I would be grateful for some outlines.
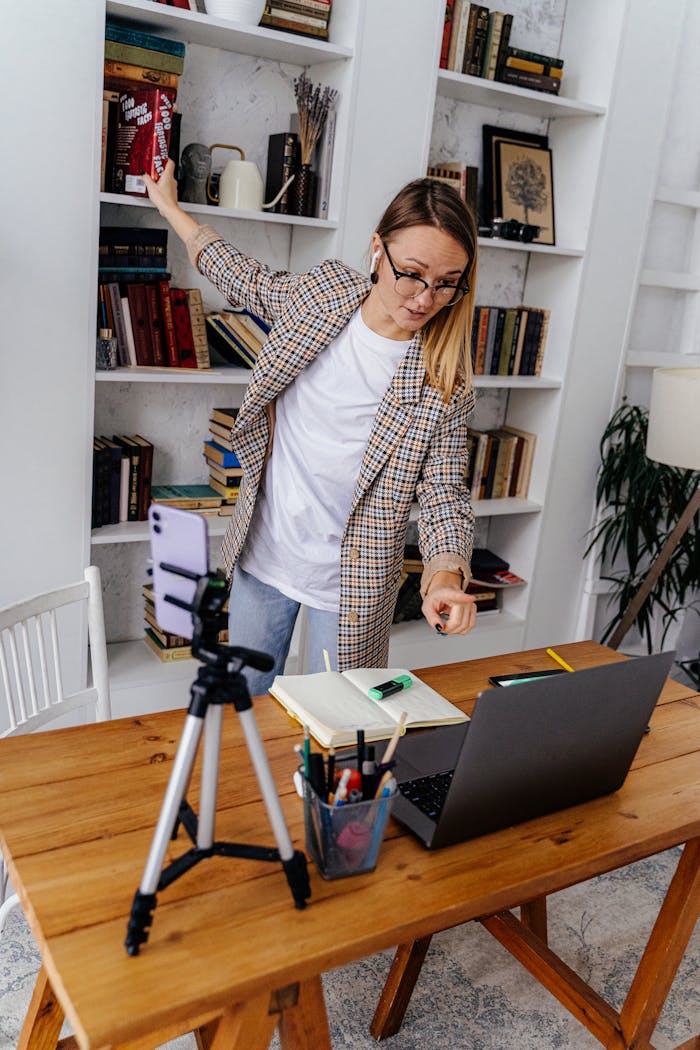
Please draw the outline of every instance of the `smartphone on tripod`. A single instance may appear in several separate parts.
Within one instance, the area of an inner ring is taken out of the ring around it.
[[[190,605],[194,600],[198,579],[209,573],[208,540],[208,531],[206,519],[200,515],[163,504],[151,504],[148,514],[150,542],[151,546],[153,587],[156,617],[161,628],[165,631],[191,640],[193,634],[192,610],[184,609],[168,600],[173,598]],[[163,566],[171,566],[180,572],[170,571]]]

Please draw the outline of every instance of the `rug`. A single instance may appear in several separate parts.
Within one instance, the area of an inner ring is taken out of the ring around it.
[[[383,1043],[387,1050],[594,1050],[598,1042],[476,922],[435,935],[400,1032]],[[549,897],[549,933],[551,947],[616,1008],[620,1009],[678,858],[678,850],[669,851]],[[376,1050],[377,1044],[367,1030],[394,953],[384,952],[324,975],[324,987],[334,1050]],[[0,944],[0,1050],[15,1047],[39,963],[39,955],[21,912],[12,913]],[[653,1040],[656,1050],[669,1050],[700,1032],[700,928],[696,928],[670,993]],[[166,1044],[168,1050],[195,1050],[191,1034]],[[280,1046],[276,1036],[270,1047]]]

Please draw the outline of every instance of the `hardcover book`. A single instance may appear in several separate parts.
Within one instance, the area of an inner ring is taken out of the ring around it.
[[[194,339],[187,300],[187,294],[185,289],[170,288],[173,322],[176,338],[179,363],[179,367],[192,368],[197,368],[197,364]]]
[[[107,18],[105,29],[105,37],[106,41],[112,41],[184,57],[185,51],[185,44],[180,41],[162,37],[129,27]]]
[[[156,86],[145,86],[122,92],[119,99],[115,143],[112,184],[114,192],[147,196],[145,184],[140,176],[145,172],[157,180],[164,171],[168,158],[173,109],[176,93],[173,89]]]
[[[403,713],[407,713],[406,728],[446,725],[468,721],[468,717],[433,689],[406,670],[398,668],[349,669],[341,673],[333,671],[302,675],[277,675],[269,691],[292,716],[307,727],[322,747],[338,747],[355,744],[357,729],[363,729],[367,741],[386,739],[392,736]],[[380,701],[372,700],[367,693],[369,689],[400,676],[411,677],[411,686]]]
[[[225,468],[232,467],[240,467],[239,461],[236,455],[232,450],[217,442],[212,440],[204,441],[204,455],[216,463]]]

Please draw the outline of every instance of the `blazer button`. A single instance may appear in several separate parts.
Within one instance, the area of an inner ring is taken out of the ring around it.
[[[359,617],[357,613],[353,611],[348,613],[348,621],[351,623],[356,623],[359,621]]]
[[[355,561],[359,560],[360,556],[360,551],[355,548],[351,548],[348,553],[350,560]]]

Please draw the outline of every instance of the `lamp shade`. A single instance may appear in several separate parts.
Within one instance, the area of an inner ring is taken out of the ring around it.
[[[700,368],[694,369],[655,369],[653,375],[646,448],[646,454],[650,459],[684,469],[700,470]]]

